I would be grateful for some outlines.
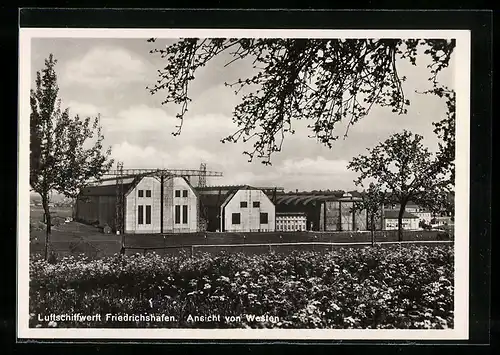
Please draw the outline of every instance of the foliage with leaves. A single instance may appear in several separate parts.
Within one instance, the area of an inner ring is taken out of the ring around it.
[[[455,46],[455,40],[435,39],[299,39],[274,38],[186,38],[160,49],[156,48],[150,51],[165,59],[167,65],[158,71],[159,77],[154,86],[146,88],[153,94],[161,92],[165,95],[163,104],[180,104],[180,110],[177,116],[180,122],[174,135],[180,134],[184,117],[188,110],[190,84],[195,78],[195,73],[215,58],[226,55],[230,58],[226,66],[238,61],[251,60],[253,73],[247,77],[225,85],[235,89],[235,95],[247,90],[240,103],[235,107],[233,120],[237,127],[236,131],[221,142],[254,141],[253,150],[244,152],[251,160],[257,157],[265,164],[270,164],[272,154],[281,150],[285,135],[294,134],[293,121],[304,119],[313,121],[309,126],[314,138],[329,147],[339,136],[336,128],[341,120],[347,123],[344,138],[348,133],[349,127],[368,114],[373,105],[388,106],[394,113],[405,114],[410,103],[405,97],[402,84],[407,78],[398,74],[397,61],[406,60],[415,66],[419,47],[424,49],[424,55],[431,57],[429,79],[433,84],[432,92],[439,95],[441,88],[436,77],[448,65]],[[450,138],[453,122],[441,121],[436,128],[442,133],[444,139]],[[148,42],[155,42],[156,38],[150,38]]]
[[[360,174],[354,184],[362,186],[365,180],[375,180],[380,189],[388,191],[387,202],[399,205],[398,227],[400,238],[402,234],[402,219],[407,203],[411,201],[436,213],[450,207],[448,196],[453,190],[454,183],[450,179],[453,169],[448,159],[440,153],[434,155],[422,144],[423,136],[405,130],[401,133],[396,133],[373,148],[368,150],[368,154],[355,157],[348,163],[348,168]]]
[[[273,253],[258,255],[230,254],[214,254],[163,256],[155,254],[137,255],[91,260],[68,257],[54,265],[34,258],[30,261],[30,327],[149,328],[281,328],[298,329],[311,328],[364,329],[435,329],[454,328],[454,286],[453,245],[399,245],[357,248],[345,247],[326,253],[303,251],[295,251],[289,254]],[[36,315],[74,313],[103,315],[101,320],[69,321],[55,323],[39,322]],[[106,321],[105,315],[109,313],[119,315],[167,315],[175,317],[173,321],[159,322],[143,320],[128,322]],[[209,322],[187,320],[189,315],[218,314],[222,319]],[[258,321],[246,318],[244,314],[277,317],[277,322]],[[238,321],[226,322],[224,316],[242,316]]]
[[[76,197],[80,189],[84,187],[91,178],[100,178],[112,165],[114,161],[110,159],[111,149],[103,153],[103,137],[98,116],[93,121],[88,117],[82,120],[78,115],[71,117],[69,108],[61,109],[61,103],[58,97],[59,90],[55,68],[57,61],[51,53],[45,61],[45,68],[36,74],[35,89],[31,90],[30,101],[31,106],[30,125],[30,187],[41,196],[47,224],[46,232],[48,237],[51,230],[51,224],[49,206],[50,192],[55,191],[72,198]],[[89,148],[85,148],[85,144],[89,144]]]

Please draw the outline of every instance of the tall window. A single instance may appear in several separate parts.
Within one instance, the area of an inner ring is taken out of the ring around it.
[[[175,197],[180,197],[181,196],[180,192],[181,194],[180,190],[175,190]]]
[[[240,208],[246,208],[248,205],[246,201],[241,201],[240,204]]]
[[[181,218],[181,212],[180,205],[175,205],[175,224],[180,224]]]
[[[260,201],[254,201],[253,204],[254,209],[255,208],[259,208],[260,206]]]
[[[241,222],[241,220],[240,213],[232,213],[232,224],[240,224]]]
[[[144,212],[144,208],[143,207],[145,206],[139,205],[138,208],[138,224],[142,224],[144,223],[143,216]]]
[[[182,195],[183,193],[183,197],[188,197],[188,190],[183,190]]]
[[[260,213],[260,224],[268,224],[268,213]]]
[[[151,205],[146,205],[146,224],[151,224]]]
[[[146,197],[151,197],[151,190],[146,190]]]
[[[188,222],[188,207],[187,205],[183,205],[182,208],[182,222],[183,224],[187,224]]]
[[[144,190],[138,190],[138,197],[143,197],[144,195]]]

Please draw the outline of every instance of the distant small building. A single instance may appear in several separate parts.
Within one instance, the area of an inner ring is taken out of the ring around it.
[[[398,222],[399,210],[384,210],[384,230],[398,230]],[[403,215],[402,224],[402,228],[406,230],[419,230],[419,222],[420,221],[419,217],[409,212],[405,211]]]
[[[405,207],[405,211],[410,213],[415,216],[419,217],[419,222],[422,221],[426,223],[424,224],[430,225],[433,216],[430,210],[426,208],[422,207],[418,205],[413,202],[409,202]],[[399,204],[396,204],[387,206],[386,207],[387,210],[395,210],[399,211]]]
[[[430,223],[431,225],[436,227],[441,226],[449,225],[453,224],[452,218],[447,216],[439,216],[431,218],[431,222]]]
[[[307,216],[305,212],[276,212],[276,231],[307,231]]]

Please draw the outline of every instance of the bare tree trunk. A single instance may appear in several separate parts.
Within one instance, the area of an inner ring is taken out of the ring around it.
[[[371,241],[373,247],[375,243],[374,224],[374,217],[372,214],[371,219],[371,224],[370,228],[371,232]]]
[[[402,222],[405,210],[406,205],[406,201],[402,201],[404,202],[400,203],[400,208],[398,216],[398,240],[399,242],[403,241],[403,231]]]
[[[51,226],[51,218],[49,206],[49,199],[47,195],[48,194],[42,194],[42,206],[43,206],[46,225],[46,235],[45,239],[44,256],[45,260],[48,260],[49,253],[48,251],[48,247],[50,242]]]

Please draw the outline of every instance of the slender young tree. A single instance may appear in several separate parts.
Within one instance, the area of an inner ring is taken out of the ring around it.
[[[397,133],[368,151],[368,155],[360,155],[356,157],[348,164],[348,168],[360,174],[354,183],[362,186],[364,181],[369,180],[375,181],[379,188],[390,192],[387,201],[399,205],[398,224],[398,240],[402,242],[402,221],[407,203],[411,200],[419,205],[435,211],[443,209],[447,204],[447,195],[453,188],[454,184],[450,178],[454,170],[449,156],[444,155],[440,152],[434,155],[422,144],[422,136],[405,130],[401,133]]]
[[[51,218],[49,205],[51,192],[56,191],[70,198],[75,198],[80,190],[84,187],[91,178],[100,178],[112,165],[114,161],[110,159],[111,149],[103,153],[103,138],[98,116],[93,120],[89,117],[81,120],[79,116],[71,117],[68,109],[62,110],[60,101],[58,97],[59,90],[55,68],[57,61],[51,53],[46,60],[44,69],[36,74],[35,89],[31,90],[30,101],[31,106],[30,125],[30,187],[41,196],[46,221],[45,258],[48,259],[51,229]]]
[[[377,219],[382,219],[381,217],[382,210],[381,206],[386,202],[387,196],[386,191],[382,190],[379,185],[373,183],[370,183],[368,188],[362,195],[362,200],[355,202],[353,208],[357,211],[366,211],[368,223],[368,227],[371,233],[371,239],[372,247],[375,243],[375,226]]]
[[[341,136],[347,136],[350,127],[368,114],[373,105],[385,106],[397,114],[405,114],[410,103],[405,96],[402,83],[407,79],[398,73],[397,63],[403,61],[416,65],[420,53],[431,60],[428,77],[433,87],[429,92],[443,96],[445,88],[439,85],[437,76],[448,65],[455,46],[455,40],[436,39],[315,39],[257,38],[187,38],[161,48],[154,48],[149,52],[165,58],[165,67],[158,69],[158,79],[153,86],[147,88],[151,94],[163,95],[163,104],[177,104],[180,108],[178,114],[179,124],[174,135],[180,134],[184,118],[190,102],[189,88],[198,70],[219,57],[227,58],[226,67],[235,62],[247,61],[253,64],[250,74],[226,85],[242,96],[241,103],[235,106],[233,120],[237,127],[234,133],[222,139],[222,142],[253,141],[253,150],[243,152],[252,160],[255,156],[265,164],[270,164],[272,154],[281,150],[284,137],[294,133],[293,121],[309,119],[310,136],[329,147]],[[443,132],[453,133],[454,122],[442,121],[439,129]],[[346,131],[339,132],[339,122],[346,122]],[[148,42],[155,42],[156,38],[150,38]]]

